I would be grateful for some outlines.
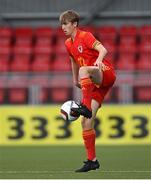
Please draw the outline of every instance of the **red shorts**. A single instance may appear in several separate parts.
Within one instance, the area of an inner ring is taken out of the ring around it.
[[[95,86],[92,93],[92,99],[95,99],[100,105],[100,107],[103,101],[105,96],[109,90],[113,85],[116,79],[116,76],[113,68],[111,64],[107,62],[103,62],[105,66],[105,67],[106,68],[102,69],[103,75],[103,79],[102,83],[99,87]]]

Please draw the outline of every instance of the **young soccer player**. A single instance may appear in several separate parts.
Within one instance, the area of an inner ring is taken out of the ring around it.
[[[78,108],[72,108],[71,114],[83,115],[83,118],[81,123],[83,131],[83,134],[82,134],[87,155],[87,160],[81,168],[76,170],[75,172],[86,172],[92,170],[98,169],[100,166],[99,162],[96,157],[95,146],[95,139],[94,120],[96,116],[97,112],[100,107],[105,95],[114,83],[115,79],[115,74],[112,65],[104,58],[107,52],[107,51],[101,43],[89,32],[83,31],[78,28],[79,22],[79,17],[78,13],[72,10],[67,10],[60,15],[60,21],[63,32],[70,37],[65,41],[65,45],[70,56],[74,83],[77,87],[81,88],[82,96],[82,102]]]

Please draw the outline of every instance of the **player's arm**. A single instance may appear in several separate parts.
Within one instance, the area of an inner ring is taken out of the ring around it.
[[[71,64],[72,71],[73,77],[73,79],[74,85],[78,87],[79,88],[81,88],[79,81],[78,75],[79,73],[79,67],[74,60],[73,57],[70,56]]]
[[[93,49],[99,52],[98,58],[97,58],[95,63],[93,64],[98,66],[101,67],[102,67],[103,63],[102,64],[103,59],[107,53],[107,51],[103,45],[94,37],[92,33],[88,32],[89,33],[86,33],[83,39],[83,40],[85,44],[88,48]]]
[[[99,52],[98,58],[97,58],[95,63],[94,64],[94,65],[98,65],[96,66],[101,67],[102,66],[102,62],[107,53],[107,51],[104,46],[100,43],[99,42],[95,44],[94,49]]]
[[[73,81],[74,85],[80,88],[81,88],[78,78],[79,70],[79,68],[74,59],[72,55],[71,56],[70,48],[70,44],[67,44],[70,42],[68,38],[65,42],[65,45],[68,53],[71,61],[71,65],[73,77]]]

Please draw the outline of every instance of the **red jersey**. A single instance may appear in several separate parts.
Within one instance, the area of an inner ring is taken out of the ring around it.
[[[80,67],[83,66],[93,66],[99,54],[99,52],[94,49],[95,45],[99,43],[101,43],[89,32],[78,30],[77,29],[77,33],[75,37],[74,41],[70,38],[68,38],[65,42],[66,47],[69,54],[76,62]]]
[[[95,45],[99,43],[100,43],[90,32],[86,32],[84,31],[78,30],[74,40],[73,42],[71,38],[70,38],[65,41],[65,44],[68,52],[71,57],[73,57],[73,58],[79,66],[94,66],[94,62],[96,62],[97,57],[98,59],[99,52],[94,49]],[[108,91],[112,86],[114,83],[116,77],[112,66],[108,61],[104,59],[103,62],[105,66],[106,67],[102,69],[103,75],[103,80],[101,86],[94,86],[94,89],[92,95],[92,99],[95,99],[100,105],[101,107],[101,104],[105,96]]]

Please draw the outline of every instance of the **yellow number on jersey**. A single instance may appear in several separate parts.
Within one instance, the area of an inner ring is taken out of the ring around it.
[[[85,61],[86,60],[82,57],[80,57],[79,56],[78,61],[81,67],[82,66],[86,66]]]

